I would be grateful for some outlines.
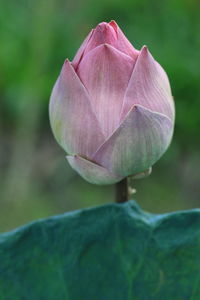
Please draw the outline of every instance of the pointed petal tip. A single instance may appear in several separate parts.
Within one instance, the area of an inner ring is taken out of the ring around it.
[[[112,25],[111,26],[109,21],[109,23],[107,22],[103,22],[99,23],[96,27],[95,29],[94,27],[94,31],[101,31],[102,33],[108,31],[106,30],[111,30],[115,29]]]
[[[61,71],[62,73],[64,67],[64,70],[68,69],[72,67],[73,67],[72,64],[68,58],[66,58],[63,64],[63,67]]]
[[[140,59],[151,60],[155,61],[155,60],[150,51],[149,52],[149,48],[145,45],[143,45],[139,52],[139,55]]]
[[[109,23],[109,25],[113,27],[116,33],[117,33],[118,27],[118,26],[115,20],[111,20]]]
[[[109,23],[110,25],[114,25],[112,24],[117,25],[116,21],[115,20],[111,20]]]
[[[106,49],[110,47],[112,47],[107,43],[103,43],[103,44],[98,47],[101,47]]]
[[[92,50],[94,54],[94,50],[95,51],[102,53],[103,51],[107,51],[107,53],[114,55],[120,56],[125,59],[129,61],[132,65],[132,66],[131,70],[132,68],[133,70],[134,62],[133,58],[126,54],[127,53],[122,52],[118,49],[116,48],[112,45],[108,43],[102,43],[102,44],[96,47],[95,49],[91,50],[92,53]]]
[[[114,20],[112,20],[108,22],[104,21],[103,21],[99,23],[98,24],[96,27],[96,28],[99,27],[106,27],[110,25],[111,26],[115,29],[118,27],[117,22]]]
[[[107,53],[111,52],[109,53],[122,56],[125,58],[125,57],[130,61],[131,61],[133,65],[133,59],[125,53],[123,52],[122,52],[116,48],[112,45],[108,43],[103,43],[103,44],[97,47],[98,48],[100,49],[98,50],[103,50],[107,51]]]
[[[148,47],[145,45],[143,45],[141,49],[141,50],[146,51],[148,51]]]
[[[108,25],[108,23],[104,21],[102,22],[100,22],[96,27],[96,28],[99,27],[103,27]]]
[[[113,184],[122,180],[122,177],[109,172],[107,169],[97,164],[82,157],[78,155],[73,155],[75,156],[66,156],[67,159],[70,165],[74,170],[78,172],[80,176],[81,176],[87,181],[93,184],[102,185],[106,185]]]
[[[172,124],[173,124],[173,122],[170,118],[170,117],[163,113],[155,111],[150,108],[148,108],[142,105],[138,104],[134,104],[132,108],[129,112],[128,114],[131,113],[132,110],[135,110],[137,114],[142,114],[142,115],[146,113],[148,114],[152,114],[163,117],[167,120]]]
[[[148,47],[145,45],[143,45],[140,51],[140,55],[143,55],[148,56],[150,53]]]
[[[71,62],[67,57],[64,61],[64,64],[62,65],[67,65],[71,64]]]

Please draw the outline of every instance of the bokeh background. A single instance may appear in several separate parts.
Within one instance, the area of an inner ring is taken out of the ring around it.
[[[78,176],[69,166],[65,158],[65,154],[55,141],[50,130],[48,115],[48,105],[50,93],[65,58],[72,59],[81,42],[90,30],[102,21],[116,20],[134,46],[139,49],[146,43],[154,56],[166,70],[169,76],[176,105],[176,125],[173,141],[168,151],[154,167],[152,175],[148,178],[132,182],[137,191],[134,197],[144,210],[157,213],[200,207],[200,49],[200,20],[199,16],[200,4],[199,0],[142,0],[103,0],[99,1],[83,0],[68,1],[54,0],[20,0],[16,1],[1,1],[0,8],[0,138],[1,142],[0,153],[0,232],[6,231],[32,220],[84,207],[99,205],[114,201],[114,186],[103,187],[91,185]]]

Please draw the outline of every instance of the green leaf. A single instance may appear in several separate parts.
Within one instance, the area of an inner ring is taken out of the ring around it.
[[[160,215],[154,215],[142,211],[133,200],[123,204],[110,204],[100,207],[77,211],[54,217],[44,220],[40,220],[0,236],[0,300],[114,300],[165,300],[200,300],[200,209]]]

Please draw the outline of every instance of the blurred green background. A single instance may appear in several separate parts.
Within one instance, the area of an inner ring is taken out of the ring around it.
[[[65,154],[57,144],[52,135],[49,124],[48,113],[48,103],[51,90],[66,57],[72,59],[81,42],[91,29],[100,22],[115,19],[119,25],[136,48],[140,49],[142,45],[146,44],[153,55],[165,69],[169,76],[176,105],[176,124],[174,138],[169,150],[153,168],[153,174],[146,179],[138,180],[133,183],[138,192],[133,196],[145,210],[157,213],[199,207],[200,203],[200,71],[200,20],[199,16],[200,4],[199,0],[164,0],[160,1],[138,0],[103,0],[99,1],[83,0],[70,1],[54,0],[20,0],[16,1],[1,1],[0,16],[0,136],[1,140],[0,155],[0,232],[6,231],[32,220],[84,207],[99,205],[114,201],[114,186],[103,187],[91,185],[78,176],[69,166],[65,158]]]

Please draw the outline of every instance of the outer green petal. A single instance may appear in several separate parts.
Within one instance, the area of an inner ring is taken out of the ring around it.
[[[167,117],[159,113],[152,112],[152,111],[141,106],[134,106],[119,127],[107,141],[101,146],[92,159],[96,162],[112,172],[123,176],[134,175],[144,171],[150,167],[163,155],[170,143],[173,132],[173,125],[171,120]]]
[[[106,185],[115,183],[121,180],[122,180],[122,176],[119,176],[111,173],[106,169],[96,164],[81,157],[76,155],[77,156],[67,156],[68,161],[72,168],[78,172],[84,179],[91,183],[101,185]]]

